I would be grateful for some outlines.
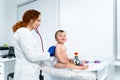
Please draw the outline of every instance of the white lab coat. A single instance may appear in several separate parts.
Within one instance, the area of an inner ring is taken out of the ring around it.
[[[16,58],[15,71],[14,80],[39,80],[40,67],[39,63],[40,65],[40,61],[46,60],[50,58],[49,54],[48,52],[44,52],[43,54],[42,50],[42,46],[40,47],[36,46],[41,44],[37,44],[37,43],[32,34],[31,31],[26,28],[21,28],[17,30],[14,35],[14,40],[15,54]]]

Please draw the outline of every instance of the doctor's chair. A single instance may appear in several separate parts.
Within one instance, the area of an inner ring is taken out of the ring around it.
[[[14,76],[14,72],[10,73],[9,73],[7,77],[7,80],[10,80],[11,77],[13,80]]]

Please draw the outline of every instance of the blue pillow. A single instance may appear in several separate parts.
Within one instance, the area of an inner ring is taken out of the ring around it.
[[[48,51],[50,54],[50,56],[54,56],[55,54],[55,48],[57,47],[54,46],[50,46],[52,47],[49,47]]]

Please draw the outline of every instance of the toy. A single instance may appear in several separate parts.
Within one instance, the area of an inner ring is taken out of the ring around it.
[[[102,62],[99,60],[89,61],[87,60],[84,62],[88,64],[89,63],[96,63],[97,64]]]
[[[74,64],[79,66],[82,65],[82,61],[79,60],[78,53],[76,51],[74,54]]]

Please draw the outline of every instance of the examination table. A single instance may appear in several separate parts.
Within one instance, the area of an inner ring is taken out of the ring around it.
[[[85,70],[77,70],[65,68],[55,68],[52,66],[48,66],[48,64],[46,65],[42,65],[42,68],[41,68],[43,72],[47,74],[51,77],[53,78],[50,80],[107,80],[108,72],[109,65],[111,62],[112,61],[105,60],[103,61],[102,61],[99,63],[91,63],[87,64],[89,65],[89,68]]]
[[[51,61],[47,61],[42,63],[42,67],[41,68],[43,72],[44,73],[48,75],[53,79],[50,80],[96,80],[96,73],[93,71],[78,70],[75,70],[67,68],[58,68],[52,67],[54,66],[50,64],[53,64],[52,59]],[[45,75],[44,76],[45,78]]]

